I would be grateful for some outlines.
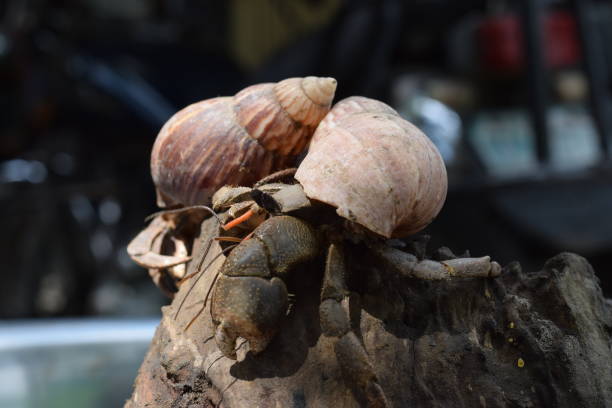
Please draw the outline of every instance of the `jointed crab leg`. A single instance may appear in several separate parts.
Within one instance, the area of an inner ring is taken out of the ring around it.
[[[397,270],[401,275],[411,277],[428,280],[443,280],[455,278],[469,278],[478,277],[482,278],[493,277],[498,277],[501,273],[501,267],[496,261],[491,261],[489,256],[477,258],[458,258],[444,261],[422,260],[420,262],[416,256],[388,246],[380,246],[373,248],[375,253],[379,256],[393,268]]]
[[[322,331],[325,336],[337,338],[334,347],[338,362],[345,378],[349,381],[349,385],[357,395],[363,397],[368,407],[387,408],[389,404],[375,374],[367,353],[356,334],[351,328],[349,308],[349,293],[346,283],[346,271],[343,252],[340,246],[332,243],[328,250],[324,279],[322,289],[320,309],[320,316]]]

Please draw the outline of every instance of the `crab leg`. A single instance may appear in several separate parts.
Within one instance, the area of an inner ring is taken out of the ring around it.
[[[444,261],[422,260],[420,262],[416,256],[388,246],[381,246],[374,249],[377,254],[393,268],[397,270],[403,276],[411,277],[428,280],[443,280],[455,278],[472,278],[477,277],[481,278],[496,277],[501,274],[501,266],[496,262],[491,260],[489,256],[477,258],[458,258]]]
[[[351,328],[349,309],[349,291],[346,284],[346,271],[343,252],[339,245],[331,244],[328,250],[325,272],[321,295],[320,316],[322,331],[325,336],[336,338],[334,347],[338,363],[345,378],[349,380],[349,385],[357,397],[366,401],[368,407],[387,408],[389,404],[375,374],[367,353],[358,337]]]

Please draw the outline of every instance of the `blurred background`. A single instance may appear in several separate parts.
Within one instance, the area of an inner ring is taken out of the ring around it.
[[[0,345],[18,347],[45,347],[43,343],[19,346],[21,327],[56,333],[61,321],[36,318],[90,317],[87,321],[118,328],[132,319],[143,327],[133,365],[126,373],[125,398],[165,300],[144,270],[131,262],[124,247],[144,225],[144,217],[156,210],[154,190],[149,172],[149,154],[158,130],[172,114],[189,103],[220,95],[231,95],[249,84],[307,75],[333,76],[339,81],[337,99],[358,94],[384,100],[424,130],[442,152],[449,172],[449,196],[440,217],[424,232],[432,235],[432,249],[445,244],[458,254],[467,249],[475,256],[489,254],[503,264],[519,259],[525,270],[538,270],[546,259],[562,251],[574,251],[590,259],[608,296],[612,296],[612,169],[610,165],[612,43],[612,2],[600,0],[411,0],[227,0],[0,0],[0,251],[4,280],[0,288]],[[83,320],[61,328],[81,334]],[[73,351],[80,338],[76,336],[62,345]],[[0,378],[10,372],[0,356]],[[27,360],[14,360],[8,367],[28,366]]]

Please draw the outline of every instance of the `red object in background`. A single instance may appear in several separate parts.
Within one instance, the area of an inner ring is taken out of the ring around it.
[[[479,52],[481,65],[487,70],[493,71],[512,72],[518,71],[524,64],[524,57],[522,41],[522,34],[518,18],[514,15],[508,15],[491,18],[483,22],[478,31]]]
[[[558,68],[577,64],[581,57],[580,45],[577,32],[577,25],[574,16],[567,12],[558,12],[550,13],[545,19],[545,47],[546,61],[549,67]]]
[[[523,40],[523,32],[519,18],[515,15],[506,15],[486,19],[479,28],[477,34],[481,66],[487,70],[496,72],[515,73],[525,68],[525,52]],[[563,11],[556,11],[545,15],[543,23],[543,46],[546,64],[550,68],[559,68],[574,65],[579,62],[581,53],[578,40],[576,23],[574,18],[570,13]]]

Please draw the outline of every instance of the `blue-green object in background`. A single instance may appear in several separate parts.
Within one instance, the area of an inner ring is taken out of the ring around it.
[[[538,163],[535,148],[535,136],[526,111],[517,109],[486,112],[479,113],[475,118],[468,134],[468,139],[490,175],[500,178],[510,178],[536,175],[545,163]],[[597,164],[601,159],[597,134],[592,119],[584,107],[580,105],[567,104],[551,106],[547,113],[547,123],[549,130],[549,138],[548,142],[550,161],[546,165],[548,170],[558,173],[570,173],[587,169]]]
[[[0,407],[15,408],[44,407],[48,408],[93,407],[120,407],[131,394],[132,385],[159,320],[155,319],[96,319],[6,322],[0,324]]]

